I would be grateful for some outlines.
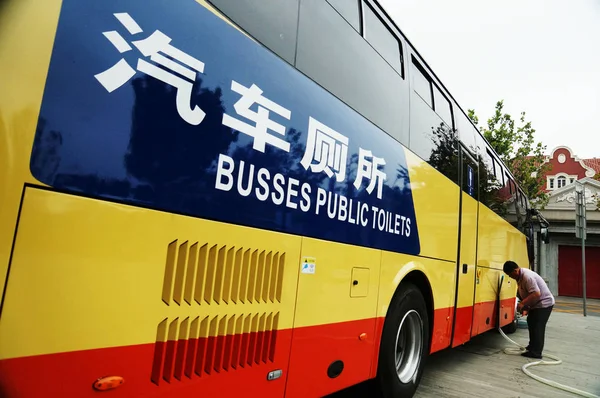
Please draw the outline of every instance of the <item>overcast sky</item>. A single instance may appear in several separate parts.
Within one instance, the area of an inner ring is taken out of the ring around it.
[[[474,108],[481,121],[491,116],[497,99],[505,99],[505,110],[516,119],[523,110],[536,130],[536,139],[547,145],[547,153],[560,144],[568,146],[581,158],[600,157],[600,25],[600,0],[531,0],[527,1],[507,0],[500,2],[473,0],[378,0],[464,109]]]

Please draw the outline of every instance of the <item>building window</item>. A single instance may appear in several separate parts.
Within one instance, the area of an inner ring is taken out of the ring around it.
[[[570,182],[571,184],[575,182],[575,178],[570,178]]]
[[[565,186],[566,184],[566,177],[562,176],[557,178],[557,188],[561,188]]]
[[[549,189],[554,189],[554,178],[550,178],[549,181]]]

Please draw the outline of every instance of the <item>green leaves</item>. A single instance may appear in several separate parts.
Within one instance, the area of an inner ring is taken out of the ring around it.
[[[542,190],[546,183],[544,176],[550,167],[549,163],[544,163],[546,147],[540,142],[536,142],[534,137],[535,131],[530,121],[526,121],[526,113],[522,111],[517,124],[510,114],[504,112],[504,101],[500,100],[496,104],[494,114],[487,121],[486,126],[479,126],[479,119],[472,109],[468,110],[468,116],[478,128],[502,160],[512,173],[517,183],[525,193],[535,207],[543,209],[547,203],[549,196]]]

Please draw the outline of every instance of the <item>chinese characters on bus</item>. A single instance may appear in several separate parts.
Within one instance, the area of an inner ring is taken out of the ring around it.
[[[349,142],[348,138],[311,117],[310,116],[308,127],[308,136],[305,153],[300,163],[307,171],[309,168],[316,173],[325,172],[330,179],[335,172],[337,182],[343,182],[346,177],[346,171],[348,144]],[[314,160],[319,163],[313,163]]]
[[[143,55],[158,64],[170,70],[170,72],[142,59],[138,59],[137,70],[177,88],[176,105],[180,116],[188,123],[192,125],[199,125],[205,117],[205,112],[196,105],[190,109],[190,103],[193,87],[197,73],[204,73],[204,63],[179,50],[170,44],[171,38],[157,30],[145,39],[131,42]],[[123,86],[137,73],[125,60],[121,60],[105,71],[94,76],[107,91],[111,92]],[[121,54],[133,50],[128,42],[116,31],[102,32],[106,37]],[[116,13],[115,16],[131,35],[136,35],[144,31],[128,13]],[[180,62],[178,63],[164,56],[166,55]],[[178,77],[174,72],[186,78]]]
[[[329,218],[402,236],[411,236],[411,218],[317,187],[281,173],[275,173],[265,168],[258,168],[242,160],[237,161],[224,153],[218,156],[215,188],[222,191],[231,191],[235,187],[238,194],[244,197],[252,196],[261,201],[267,201],[306,213],[326,214]],[[172,38],[157,30],[145,38],[131,42],[146,59],[138,58],[136,70],[177,88],[176,107],[181,118],[191,125],[199,125],[205,117],[205,112],[196,105],[190,106],[193,88],[198,73],[204,73],[205,64],[171,45]],[[290,110],[266,97],[259,86],[252,84],[248,87],[232,79],[231,90],[240,96],[231,109],[223,115],[222,124],[251,138],[253,150],[264,153],[267,145],[289,153],[291,144],[285,140],[286,127],[272,119],[272,114],[289,121],[293,115]],[[345,182],[347,177],[349,138],[310,116],[307,125],[307,142],[300,164],[305,170],[314,173],[325,173],[328,178],[334,178],[339,183]],[[352,185],[359,191],[362,187],[370,195],[374,194],[379,201],[383,198],[383,187],[387,177],[385,170],[386,161],[369,150],[359,147],[356,174]],[[108,69],[94,76],[109,93],[126,84],[137,72],[122,58]],[[131,52],[132,48],[117,30],[102,33],[120,53]],[[130,35],[138,35],[144,31],[128,13],[113,14]]]
[[[281,136],[285,136],[285,126],[282,125],[270,119],[270,112],[272,111],[289,120],[291,116],[291,112],[281,106],[262,96],[262,90],[254,84],[249,88],[247,88],[235,81],[232,81],[231,90],[241,95],[240,99],[235,103],[233,107],[237,114],[245,118],[254,122],[255,127],[227,114],[223,114],[223,124],[253,138],[253,149],[265,153],[265,147],[267,143],[289,153],[290,144],[283,139],[268,133],[269,129]],[[258,104],[258,111],[253,111],[250,109],[254,104]]]

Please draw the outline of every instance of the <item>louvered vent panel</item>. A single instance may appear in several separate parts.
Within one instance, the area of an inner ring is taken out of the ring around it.
[[[162,293],[162,301],[167,305],[199,305],[224,304],[281,302],[285,257],[285,253],[206,243],[202,245],[198,242],[191,244],[188,241],[181,243],[176,240],[168,244],[164,279]]]
[[[278,332],[279,312],[275,313],[255,313],[224,316],[186,318],[182,320],[176,318],[172,320],[164,319],[158,326],[151,378],[152,382],[158,385],[163,381],[169,383],[200,377],[206,377],[215,373],[272,363],[274,359]]]
[[[280,312],[261,311],[261,304],[281,303],[285,258],[285,253],[252,248],[223,245],[207,242],[182,242],[176,240],[167,245],[165,271],[161,299],[168,306],[184,306],[201,308],[208,305],[220,305],[252,304],[251,308],[239,307],[239,314],[229,309],[226,314],[193,316],[186,318],[166,318],[158,325],[151,377],[152,382],[158,385],[162,382],[171,383],[199,377],[207,377],[215,373],[239,370],[274,362]]]

